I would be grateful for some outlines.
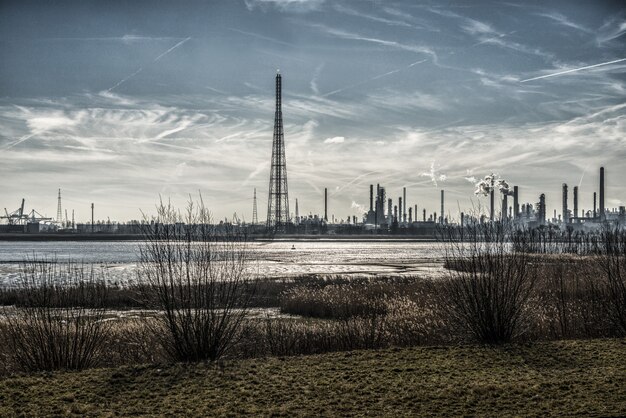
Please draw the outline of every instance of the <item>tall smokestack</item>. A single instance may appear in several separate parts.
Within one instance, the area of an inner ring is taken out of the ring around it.
[[[502,206],[501,217],[502,221],[506,221],[508,218],[508,194],[506,191],[504,194],[503,192]]]
[[[398,216],[398,222],[401,223],[402,221],[402,215],[401,211],[403,207],[403,198],[401,197],[399,197],[399,201],[398,208],[399,211]]]
[[[407,217],[406,200],[406,187],[403,187],[403,207],[402,205],[403,221],[405,222],[407,221]]]
[[[597,215],[597,194],[595,191],[593,194],[593,218],[595,219]]]
[[[562,188],[562,220],[563,224],[567,224],[569,222],[568,201],[568,187],[566,183],[563,183]]]
[[[495,192],[493,186],[492,186],[490,194],[490,220],[493,221],[494,219],[494,197],[495,199],[494,192]]]
[[[600,179],[599,202],[599,210],[600,220],[604,220],[605,216],[605,174],[604,167],[600,167]]]
[[[443,225],[444,221],[444,190],[441,190],[441,222]]]
[[[519,216],[519,191],[518,186],[514,186],[513,192],[514,204],[514,212],[513,216],[516,220]]]
[[[370,184],[370,193],[369,198],[370,208],[370,212],[373,211],[373,184]]]
[[[426,222],[426,210],[424,207],[423,212],[423,222]]]
[[[328,204],[327,188],[325,188],[324,195],[324,220],[327,221],[328,221],[327,212],[327,207],[328,209],[327,202]]]
[[[578,217],[578,186],[573,187],[573,214],[575,221],[573,221],[577,223],[579,222]]]
[[[91,203],[91,231],[93,234],[94,230],[94,203]]]

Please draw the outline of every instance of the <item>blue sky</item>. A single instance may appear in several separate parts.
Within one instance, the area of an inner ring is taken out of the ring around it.
[[[272,139],[274,75],[279,68],[283,76],[285,137],[291,208],[298,197],[301,213],[321,213],[324,188],[329,187],[330,212],[341,218],[360,214],[368,202],[368,184],[381,183],[395,200],[406,185],[409,204],[437,211],[439,190],[445,188],[449,215],[487,203],[473,194],[475,181],[492,171],[521,188],[521,200],[535,203],[541,191],[547,194],[549,213],[560,207],[560,184],[580,185],[581,208],[590,208],[600,165],[607,167],[607,206],[618,206],[626,203],[626,166],[626,18],[626,6],[619,2],[371,1],[277,0],[184,1],[4,1],[0,6],[0,170],[1,179],[0,206],[13,210],[24,196],[29,207],[53,216],[56,212],[56,189],[63,189],[64,208],[75,209],[78,219],[88,219],[90,202],[95,202],[99,218],[136,219],[151,211],[160,195],[179,204],[200,190],[217,219],[234,215],[251,219],[253,187],[258,189],[260,218],[265,216]]]

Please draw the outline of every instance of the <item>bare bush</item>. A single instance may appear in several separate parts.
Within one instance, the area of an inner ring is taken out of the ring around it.
[[[161,344],[172,360],[188,362],[219,359],[231,346],[240,333],[240,328],[247,313],[254,286],[247,276],[248,257],[246,251],[245,237],[235,233],[231,226],[216,226],[211,224],[210,214],[201,201],[197,203],[190,201],[185,214],[181,215],[171,204],[160,204],[157,208],[158,215],[155,223],[145,229],[145,242],[140,248],[139,282],[147,283],[146,300],[157,310],[162,311],[163,315],[157,316],[158,321],[149,323],[158,335],[162,335]]]
[[[97,363],[109,330],[109,324],[105,319],[104,303],[107,291],[105,280],[97,278],[94,269],[86,270],[84,266],[71,263],[62,266],[55,261],[39,260],[30,260],[24,263],[17,285],[20,290],[21,297],[15,308],[4,308],[4,330],[9,355],[18,368],[27,371],[67,369],[78,370],[91,367]]]
[[[613,324],[621,335],[626,335],[626,231],[618,229],[607,229],[601,233],[602,251],[601,255],[597,257],[598,265],[603,275],[606,287],[607,305],[609,317]]]
[[[502,223],[489,223],[465,226],[462,234],[454,228],[444,230],[444,239],[450,244],[445,246],[445,261],[448,268],[448,277],[444,278],[436,294],[444,309],[447,320],[458,327],[459,331],[482,343],[495,344],[505,343],[522,336],[526,330],[527,319],[525,309],[532,292],[536,277],[536,270],[530,265],[528,254],[510,245],[510,232],[507,225]]]

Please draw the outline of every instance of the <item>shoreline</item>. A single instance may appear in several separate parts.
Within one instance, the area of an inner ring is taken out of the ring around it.
[[[302,235],[286,235],[281,237],[259,236],[250,236],[248,241],[269,242],[420,242],[431,243],[440,242],[432,236],[412,235]],[[4,234],[0,234],[0,241],[38,241],[42,242],[53,241],[144,241],[143,235],[137,234],[106,234],[102,233],[86,234],[64,234],[60,233],[50,234],[39,234],[8,233]]]

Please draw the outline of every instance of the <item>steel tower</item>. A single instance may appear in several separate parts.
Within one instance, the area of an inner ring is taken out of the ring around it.
[[[267,228],[275,232],[286,232],[286,227],[289,222],[289,207],[285,150],[283,126],[281,97],[282,79],[279,72],[276,76],[276,102],[272,152],[269,191],[267,218]]]
[[[58,199],[57,212],[56,221],[57,223],[62,224],[63,220],[62,210],[61,197],[61,189],[58,189]]]
[[[256,188],[254,188],[253,203],[253,209],[252,224],[254,225],[258,224],[257,207],[257,203]]]

